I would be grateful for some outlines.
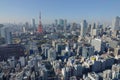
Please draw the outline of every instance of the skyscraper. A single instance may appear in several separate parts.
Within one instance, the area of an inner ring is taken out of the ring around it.
[[[33,28],[34,27],[36,27],[35,23],[35,19],[32,19]]]
[[[120,17],[118,16],[117,15],[113,21],[113,28],[112,26],[113,30],[114,31],[120,30]]]
[[[58,24],[58,20],[56,18],[55,20],[55,26],[59,25]]]
[[[0,24],[0,38],[1,36],[1,28],[5,26],[2,24]]]
[[[93,23],[91,26],[91,35],[93,36],[97,36],[98,34],[97,26],[96,23]]]
[[[80,33],[81,37],[84,37],[86,35],[87,31],[87,24],[86,20],[83,20],[81,23],[81,29]]]
[[[118,16],[117,15],[113,21],[112,26],[113,35],[112,33],[113,38],[114,37],[117,37],[117,33],[120,29],[120,17]]]
[[[5,32],[7,33],[6,36],[6,40],[7,44],[11,44],[12,42],[12,32]]]
[[[67,24],[67,20],[65,18],[64,23],[64,30],[66,33]]]
[[[2,28],[1,29],[1,37],[5,38],[6,44],[11,44],[12,42],[12,34],[9,27],[4,27]]]
[[[32,19],[32,24],[33,30],[35,33],[36,29],[35,19]]]
[[[64,20],[63,19],[59,19],[59,24],[62,28],[64,25]]]

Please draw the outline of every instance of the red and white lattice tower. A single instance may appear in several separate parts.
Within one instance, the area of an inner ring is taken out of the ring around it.
[[[43,33],[43,30],[41,20],[41,14],[40,12],[39,18],[39,22],[38,29],[38,33]]]

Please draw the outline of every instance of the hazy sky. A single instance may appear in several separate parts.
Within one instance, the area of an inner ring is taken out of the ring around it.
[[[74,21],[79,22],[84,19],[85,19],[89,21],[100,21],[100,22],[104,21],[108,22],[112,21],[112,20],[115,16],[119,16],[120,14],[120,0],[0,0],[0,23],[7,22],[13,23],[14,22],[16,23],[23,22],[23,23],[27,21],[30,22],[32,18],[34,18],[36,19],[36,23],[38,23],[39,14],[40,10],[42,14],[42,23],[49,23],[54,22],[54,19],[60,19],[58,18],[68,19],[69,23],[70,22]]]

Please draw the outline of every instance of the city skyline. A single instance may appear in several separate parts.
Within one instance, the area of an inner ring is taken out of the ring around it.
[[[80,0],[10,0],[1,0],[0,3],[0,61],[0,80],[120,80],[120,9],[120,5],[119,7],[120,0]]]
[[[93,22],[95,21],[111,23],[112,19],[116,16],[119,16],[120,12],[119,10],[120,6],[119,5],[120,1],[118,0],[114,1],[110,0],[90,0],[92,1],[84,0],[65,0],[52,0],[54,1],[44,0],[45,1],[41,0],[42,1],[34,0],[35,1],[30,0],[22,1],[24,0],[18,1],[14,0],[12,1],[6,0],[2,0],[0,3],[0,8],[1,12],[0,17],[0,23],[21,23],[19,22],[25,23],[26,21],[30,23],[33,17],[36,21],[36,23],[38,23],[39,15],[40,10],[42,14],[42,23],[50,23],[54,22],[55,19],[59,19],[61,18],[69,20],[69,22],[79,22],[84,19],[85,19],[91,22],[92,20]]]

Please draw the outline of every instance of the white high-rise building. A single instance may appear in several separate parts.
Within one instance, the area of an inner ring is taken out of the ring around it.
[[[94,46],[96,52],[97,50],[98,52],[101,51],[102,41],[103,40],[99,39],[96,38],[91,41],[91,45]]]
[[[86,20],[83,20],[81,23],[81,29],[80,33],[81,37],[84,37],[86,35],[87,31],[87,24]]]
[[[93,36],[97,36],[98,35],[98,31],[97,28],[96,23],[93,23],[91,27],[91,35]]]

